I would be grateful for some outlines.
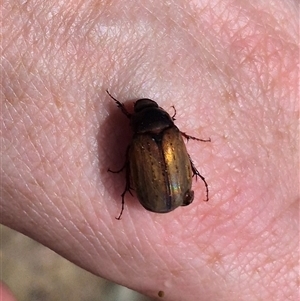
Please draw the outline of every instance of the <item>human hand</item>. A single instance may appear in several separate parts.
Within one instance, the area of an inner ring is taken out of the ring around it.
[[[299,197],[297,173],[298,169],[297,111],[298,13],[294,1],[248,4],[227,2],[188,3],[184,2],[168,3],[107,1],[63,2],[39,1],[22,3],[4,0],[3,9],[1,144],[2,148],[1,185],[1,222],[39,241],[87,270],[153,297],[164,290],[164,300],[293,300],[297,292],[298,209]],[[125,185],[125,175],[107,174],[107,168],[118,168],[124,163],[125,151],[130,138],[128,121],[105,93],[106,88],[122,102],[145,97],[153,99],[167,111],[173,104],[177,109],[176,124],[181,130],[199,138],[211,138],[212,143],[188,142],[188,150],[196,166],[209,184],[210,200],[205,204],[205,190],[202,181],[194,182],[195,201],[168,214],[154,214],[143,209],[137,199],[127,194],[125,208],[121,221],[116,221],[121,205],[120,195]]]

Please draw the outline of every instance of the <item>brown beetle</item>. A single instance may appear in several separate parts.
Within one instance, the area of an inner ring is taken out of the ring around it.
[[[152,212],[163,213],[169,212],[175,209],[179,206],[185,206],[191,204],[194,198],[194,193],[191,189],[193,176],[199,176],[205,184],[206,190],[206,201],[208,201],[208,186],[205,179],[198,171],[193,164],[189,156],[184,142],[182,136],[186,138],[206,142],[212,141],[210,139],[206,140],[199,139],[188,135],[178,129],[173,122],[176,112],[172,117],[155,102],[146,98],[137,100],[134,105],[134,113],[130,114],[126,109],[124,105],[116,99],[106,90],[108,94],[116,103],[121,110],[130,120],[130,124],[134,133],[132,142],[127,148],[125,165],[118,171],[108,170],[116,174],[126,168],[126,183],[125,188],[122,194],[122,209],[117,219],[120,219],[124,209],[124,195],[134,189],[140,202],[144,208]]]

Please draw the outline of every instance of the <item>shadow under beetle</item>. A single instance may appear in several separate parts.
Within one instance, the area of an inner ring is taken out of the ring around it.
[[[210,142],[210,139],[205,140],[190,136],[185,133],[180,131],[174,123],[176,111],[172,117],[153,100],[145,98],[137,100],[134,105],[134,113],[129,113],[123,104],[115,98],[106,90],[107,94],[112,98],[121,110],[130,120],[130,124],[134,133],[131,144],[127,147],[125,164],[120,170],[114,171],[108,169],[109,172],[118,173],[126,168],[126,183],[124,191],[121,195],[122,199],[122,206],[121,211],[117,219],[120,220],[124,209],[124,199],[126,192],[132,194],[131,190],[135,190],[137,197],[144,208],[150,211],[158,213],[166,213],[175,209],[180,206],[185,206],[191,204],[194,198],[194,191],[191,189],[193,176],[199,176],[205,184],[206,190],[206,201],[208,201],[208,186],[206,180],[195,167],[189,156],[184,142],[182,136],[184,136],[187,140],[191,139],[204,142]]]

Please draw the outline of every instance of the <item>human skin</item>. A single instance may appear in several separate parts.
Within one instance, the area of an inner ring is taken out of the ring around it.
[[[0,282],[0,300],[3,301],[17,301],[10,290],[9,289],[5,284]]]
[[[297,1],[229,1],[175,2],[153,1],[30,1],[24,2],[3,0],[2,5],[1,124],[1,223],[30,236],[87,270],[155,298],[166,300],[231,300],[296,300],[298,295],[299,218],[298,105],[298,81],[297,66],[299,58]],[[193,203],[167,214],[157,214],[146,211],[133,196],[127,193],[124,213],[120,221],[116,220],[121,208],[121,197],[125,184],[125,173],[111,174],[106,169],[118,169],[124,164],[126,148],[130,140],[129,122],[106,93],[106,89],[130,109],[134,100],[146,97],[156,101],[172,115],[172,104],[177,111],[175,124],[184,132],[202,139],[211,138],[211,142],[188,141],[187,147],[193,162],[209,185],[209,201],[205,203],[205,188],[201,180],[192,182],[196,197]],[[157,297],[159,290],[164,292],[164,298]]]

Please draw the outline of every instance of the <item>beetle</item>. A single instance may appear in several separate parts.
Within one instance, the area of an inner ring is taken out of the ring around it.
[[[205,179],[196,168],[191,160],[182,137],[189,139],[205,142],[211,142],[210,138],[205,140],[194,137],[180,131],[174,123],[176,112],[174,107],[174,114],[172,117],[153,100],[146,98],[138,99],[134,104],[134,113],[129,113],[123,104],[115,98],[106,90],[107,94],[113,99],[122,112],[129,118],[131,127],[133,131],[133,136],[131,144],[127,147],[125,163],[121,169],[116,171],[108,169],[109,172],[118,173],[126,168],[126,183],[124,191],[121,195],[122,199],[122,206],[120,214],[116,219],[120,220],[124,209],[124,199],[127,192],[132,194],[131,190],[135,190],[137,196],[139,201],[145,209],[158,213],[166,213],[175,209],[180,206],[185,206],[191,204],[194,198],[194,192],[191,188],[192,184],[192,177],[199,176],[205,185],[206,191],[206,201],[208,201],[208,185]]]

